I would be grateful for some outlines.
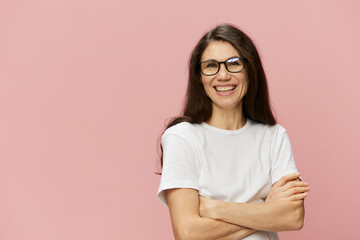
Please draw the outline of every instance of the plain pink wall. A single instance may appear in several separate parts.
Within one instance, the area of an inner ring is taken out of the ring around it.
[[[219,23],[228,22],[239,26],[254,40],[261,55],[268,78],[274,109],[279,121],[288,131],[293,147],[298,168],[312,189],[306,201],[305,227],[299,232],[280,232],[281,239],[353,239],[357,235],[360,212],[358,203],[359,147],[360,102],[358,98],[360,61],[360,1],[237,1],[151,1],[85,0],[20,1],[0,0],[0,240],[64,240],[173,239],[168,211],[156,197],[160,177],[154,174],[157,169],[157,141],[166,120],[180,112],[185,92],[188,60],[190,52],[203,33]]]

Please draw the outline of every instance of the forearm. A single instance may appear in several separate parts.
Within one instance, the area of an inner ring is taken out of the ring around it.
[[[296,201],[282,201],[264,204],[265,203],[246,203],[228,202],[218,201],[214,210],[213,208],[211,218],[257,230],[270,231],[279,231],[296,230],[301,229],[303,225],[304,209],[303,199]]]
[[[193,240],[191,239],[200,240],[210,240],[214,239],[218,240],[236,240],[241,239],[251,234],[257,230],[244,227],[221,221],[208,218],[197,217],[193,217],[191,220],[186,223],[187,224],[181,228],[183,229],[177,229],[175,236],[178,235],[175,240]]]

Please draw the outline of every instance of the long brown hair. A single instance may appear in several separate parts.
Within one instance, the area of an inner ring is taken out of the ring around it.
[[[245,69],[248,79],[248,88],[243,100],[243,105],[242,110],[245,117],[257,122],[269,125],[275,125],[276,121],[271,109],[270,105],[268,87],[265,74],[259,55],[255,46],[251,39],[243,32],[234,26],[229,24],[222,24],[217,26],[205,34],[200,40],[192,52],[189,63],[189,76],[185,102],[181,115],[171,119],[164,130],[181,122],[201,123],[209,119],[212,113],[212,101],[206,94],[201,79],[201,75],[199,63],[202,54],[211,41],[224,41],[230,43],[238,52],[241,56],[246,58]],[[160,160],[162,169],[163,165],[163,150],[160,143],[161,155]]]

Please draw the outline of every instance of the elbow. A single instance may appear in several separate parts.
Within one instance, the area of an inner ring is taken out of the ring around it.
[[[302,229],[304,225],[304,217],[297,216],[296,218],[291,221],[288,227],[288,230],[292,231],[296,231]]]
[[[288,225],[288,230],[297,231],[295,230],[300,230],[302,229],[304,225],[304,221],[303,218],[298,218],[300,219],[297,219],[293,221],[292,222],[290,225],[289,227]]]
[[[177,240],[196,240],[199,238],[195,237],[195,235],[190,232],[183,232],[181,233],[175,234],[176,237],[174,238]]]
[[[268,229],[271,231],[294,231],[302,229],[304,224],[304,205],[302,200],[297,200],[299,201],[286,201],[279,203],[282,204],[281,210],[277,216],[278,221],[273,221],[272,223],[273,225]]]
[[[175,229],[174,234],[176,240],[187,240],[200,239],[198,238],[197,237],[197,232],[196,234],[195,229],[192,228],[191,224],[185,224],[181,226],[179,226]]]
[[[199,228],[197,228],[195,224],[189,223],[187,223],[177,229],[175,236],[177,236],[176,239],[177,240],[200,240],[204,239],[204,235],[200,230],[199,232]]]
[[[292,231],[300,230],[303,228],[304,224],[304,213],[305,213],[304,209],[304,205],[302,200],[297,203],[296,202],[296,207],[293,212],[292,212],[290,221],[287,223],[289,223],[288,230],[294,230]]]
[[[301,230],[302,229],[304,224],[302,220],[301,222],[296,223],[294,230]]]
[[[184,231],[185,232],[182,232],[179,238],[176,239],[178,240],[193,240],[197,239],[193,233],[192,232]]]
[[[200,237],[198,233],[194,231],[189,229],[186,229],[182,231],[179,237],[179,238],[176,239],[181,240],[198,240],[202,239],[200,234]]]
[[[302,209],[299,214],[298,212],[295,216],[296,218],[294,222],[294,230],[301,230],[303,228],[304,224],[304,210]]]

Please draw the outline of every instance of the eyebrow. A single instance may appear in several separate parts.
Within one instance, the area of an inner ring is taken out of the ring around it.
[[[232,58],[241,58],[238,56],[234,56],[230,57],[223,61],[226,61]],[[207,59],[202,61],[215,61],[222,62],[215,59]]]

